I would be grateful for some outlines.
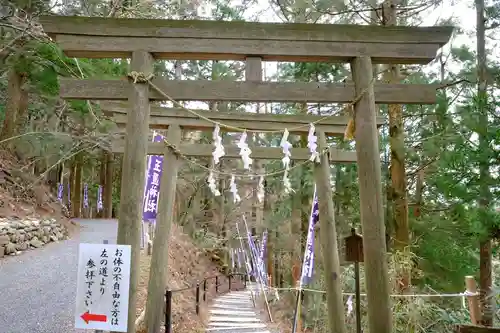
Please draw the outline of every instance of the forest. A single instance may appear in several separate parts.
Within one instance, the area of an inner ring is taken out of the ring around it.
[[[70,216],[119,217],[122,154],[112,154],[109,149],[118,128],[98,102],[64,100],[59,97],[59,78],[89,78],[104,79],[126,77],[130,63],[125,59],[77,59],[66,56],[43,30],[37,19],[42,15],[89,16],[132,18],[154,18],[305,23],[334,23],[389,26],[451,25],[455,27],[451,41],[439,50],[435,60],[428,65],[374,65],[376,81],[438,84],[436,105],[380,105],[378,111],[386,122],[379,128],[386,232],[395,332],[448,332],[453,325],[471,321],[464,291],[466,275],[475,277],[480,296],[481,324],[491,326],[499,321],[500,260],[498,254],[500,231],[500,117],[497,86],[500,82],[500,65],[496,32],[500,30],[500,2],[480,0],[474,2],[438,0],[427,1],[415,0],[351,0],[344,2],[333,0],[142,0],[14,0],[0,3],[0,172],[11,158],[18,163],[20,173],[30,175],[30,181],[47,184],[56,196],[59,184],[69,185],[71,202]],[[315,185],[312,167],[308,164],[290,169],[291,193],[286,192],[282,177],[266,176],[264,205],[255,205],[257,179],[241,185],[247,194],[242,204],[232,203],[230,177],[219,177],[218,184],[223,199],[214,197],[207,183],[211,160],[193,157],[191,163],[182,163],[177,184],[175,222],[203,248],[220,253],[229,266],[229,249],[239,246],[234,221],[243,209],[251,212],[252,232],[259,236],[267,229],[267,271],[279,297],[271,300],[273,312],[283,331],[290,330],[296,283],[293,272],[302,264]],[[357,164],[336,163],[331,165],[331,181],[335,211],[335,223],[341,246],[354,227],[361,236]],[[245,63],[236,61],[176,61],[156,61],[155,72],[172,80],[217,80],[240,81],[245,79]],[[266,62],[263,71],[263,81],[327,82],[338,83],[351,81],[349,66],[341,64]],[[278,114],[348,115],[341,104],[281,103],[185,102],[183,108]],[[302,325],[307,332],[327,332],[328,322],[324,291],[326,287],[322,256],[318,254],[315,258],[314,278],[304,291],[302,299]],[[353,265],[343,261],[341,278],[344,292],[353,293],[355,284]],[[252,137],[254,145],[279,146],[281,136],[263,133]],[[270,174],[282,168],[280,161],[256,161],[254,167]],[[200,143],[212,143],[211,132],[200,132],[182,139]],[[340,148],[354,151],[354,141],[347,137],[329,140]],[[100,185],[104,188],[104,211],[96,212],[97,193]],[[355,332],[354,315],[345,296],[349,331]],[[19,197],[29,195],[33,189],[28,186],[9,190]],[[307,147],[307,135],[291,139],[293,147]],[[88,184],[89,207],[81,210],[84,184]],[[224,162],[222,168],[230,169],[238,166],[237,162]],[[224,142],[235,141],[234,136],[224,135]],[[366,311],[366,301],[361,298],[362,314]],[[361,287],[363,291],[363,266],[361,262]],[[342,247],[340,257],[346,256]]]

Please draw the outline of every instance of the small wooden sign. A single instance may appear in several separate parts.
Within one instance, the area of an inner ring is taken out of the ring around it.
[[[363,240],[362,236],[357,234],[354,227],[351,230],[351,235],[345,238],[345,260],[348,262],[364,262],[363,249]]]

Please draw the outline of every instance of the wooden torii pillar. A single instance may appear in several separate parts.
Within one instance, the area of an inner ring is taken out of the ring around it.
[[[158,305],[163,304],[165,286],[167,281],[169,250],[169,240],[171,227],[174,217],[174,213],[175,195],[179,165],[180,165],[179,156],[175,149],[167,146],[163,148],[164,161],[162,167],[162,173],[157,218],[149,278],[146,311],[146,326],[149,333],[159,332],[161,327],[161,320],[163,316],[163,307]],[[171,125],[167,131],[166,140],[174,146],[179,145],[182,135],[180,126],[176,125]]]
[[[149,99],[149,83],[138,81],[130,83],[129,92],[129,111],[127,115],[128,124],[126,130],[125,147],[122,168],[122,173],[117,244],[131,245],[131,262],[128,319],[128,333],[135,333],[135,326],[137,295],[137,288],[140,271],[140,247],[141,225],[143,208],[142,206],[146,167],[144,157],[147,151],[150,106]],[[131,70],[148,75],[153,73],[153,57],[149,52],[135,51],[132,53]]]
[[[376,111],[372,77],[373,73],[371,57],[356,57],[351,64],[351,68],[356,94],[360,96],[359,100],[355,103],[354,108],[356,151],[358,162],[358,170],[361,220],[363,233],[363,246],[365,269],[365,279],[368,303],[368,316],[370,332],[390,333],[392,329],[392,314],[389,308],[379,308],[374,304],[384,307],[390,307],[390,294],[388,268],[386,253],[385,229],[382,190],[381,165],[380,159],[378,133],[376,125]]]

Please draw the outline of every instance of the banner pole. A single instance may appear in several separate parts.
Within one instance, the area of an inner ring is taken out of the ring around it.
[[[264,298],[266,305],[267,310],[269,319],[272,324],[273,322],[273,321],[271,312],[267,297],[267,294],[264,288],[264,287],[261,274],[258,271],[258,278],[259,282],[258,283],[260,286],[264,296]],[[248,235],[250,235],[247,223],[246,218],[243,214],[242,216],[245,226],[246,230]],[[255,267],[257,267],[257,270],[260,270],[260,268],[257,261]],[[254,262],[256,261],[254,257]],[[255,254],[252,255],[255,256]]]

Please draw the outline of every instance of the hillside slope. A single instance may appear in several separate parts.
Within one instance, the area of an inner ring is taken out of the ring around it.
[[[29,166],[24,165],[12,154],[4,150],[0,149],[0,218],[15,218],[20,219],[32,217],[47,217],[54,218],[71,232],[75,230],[75,225],[68,220],[66,208],[62,206],[46,184],[43,183],[44,176],[37,176],[32,173]]]

